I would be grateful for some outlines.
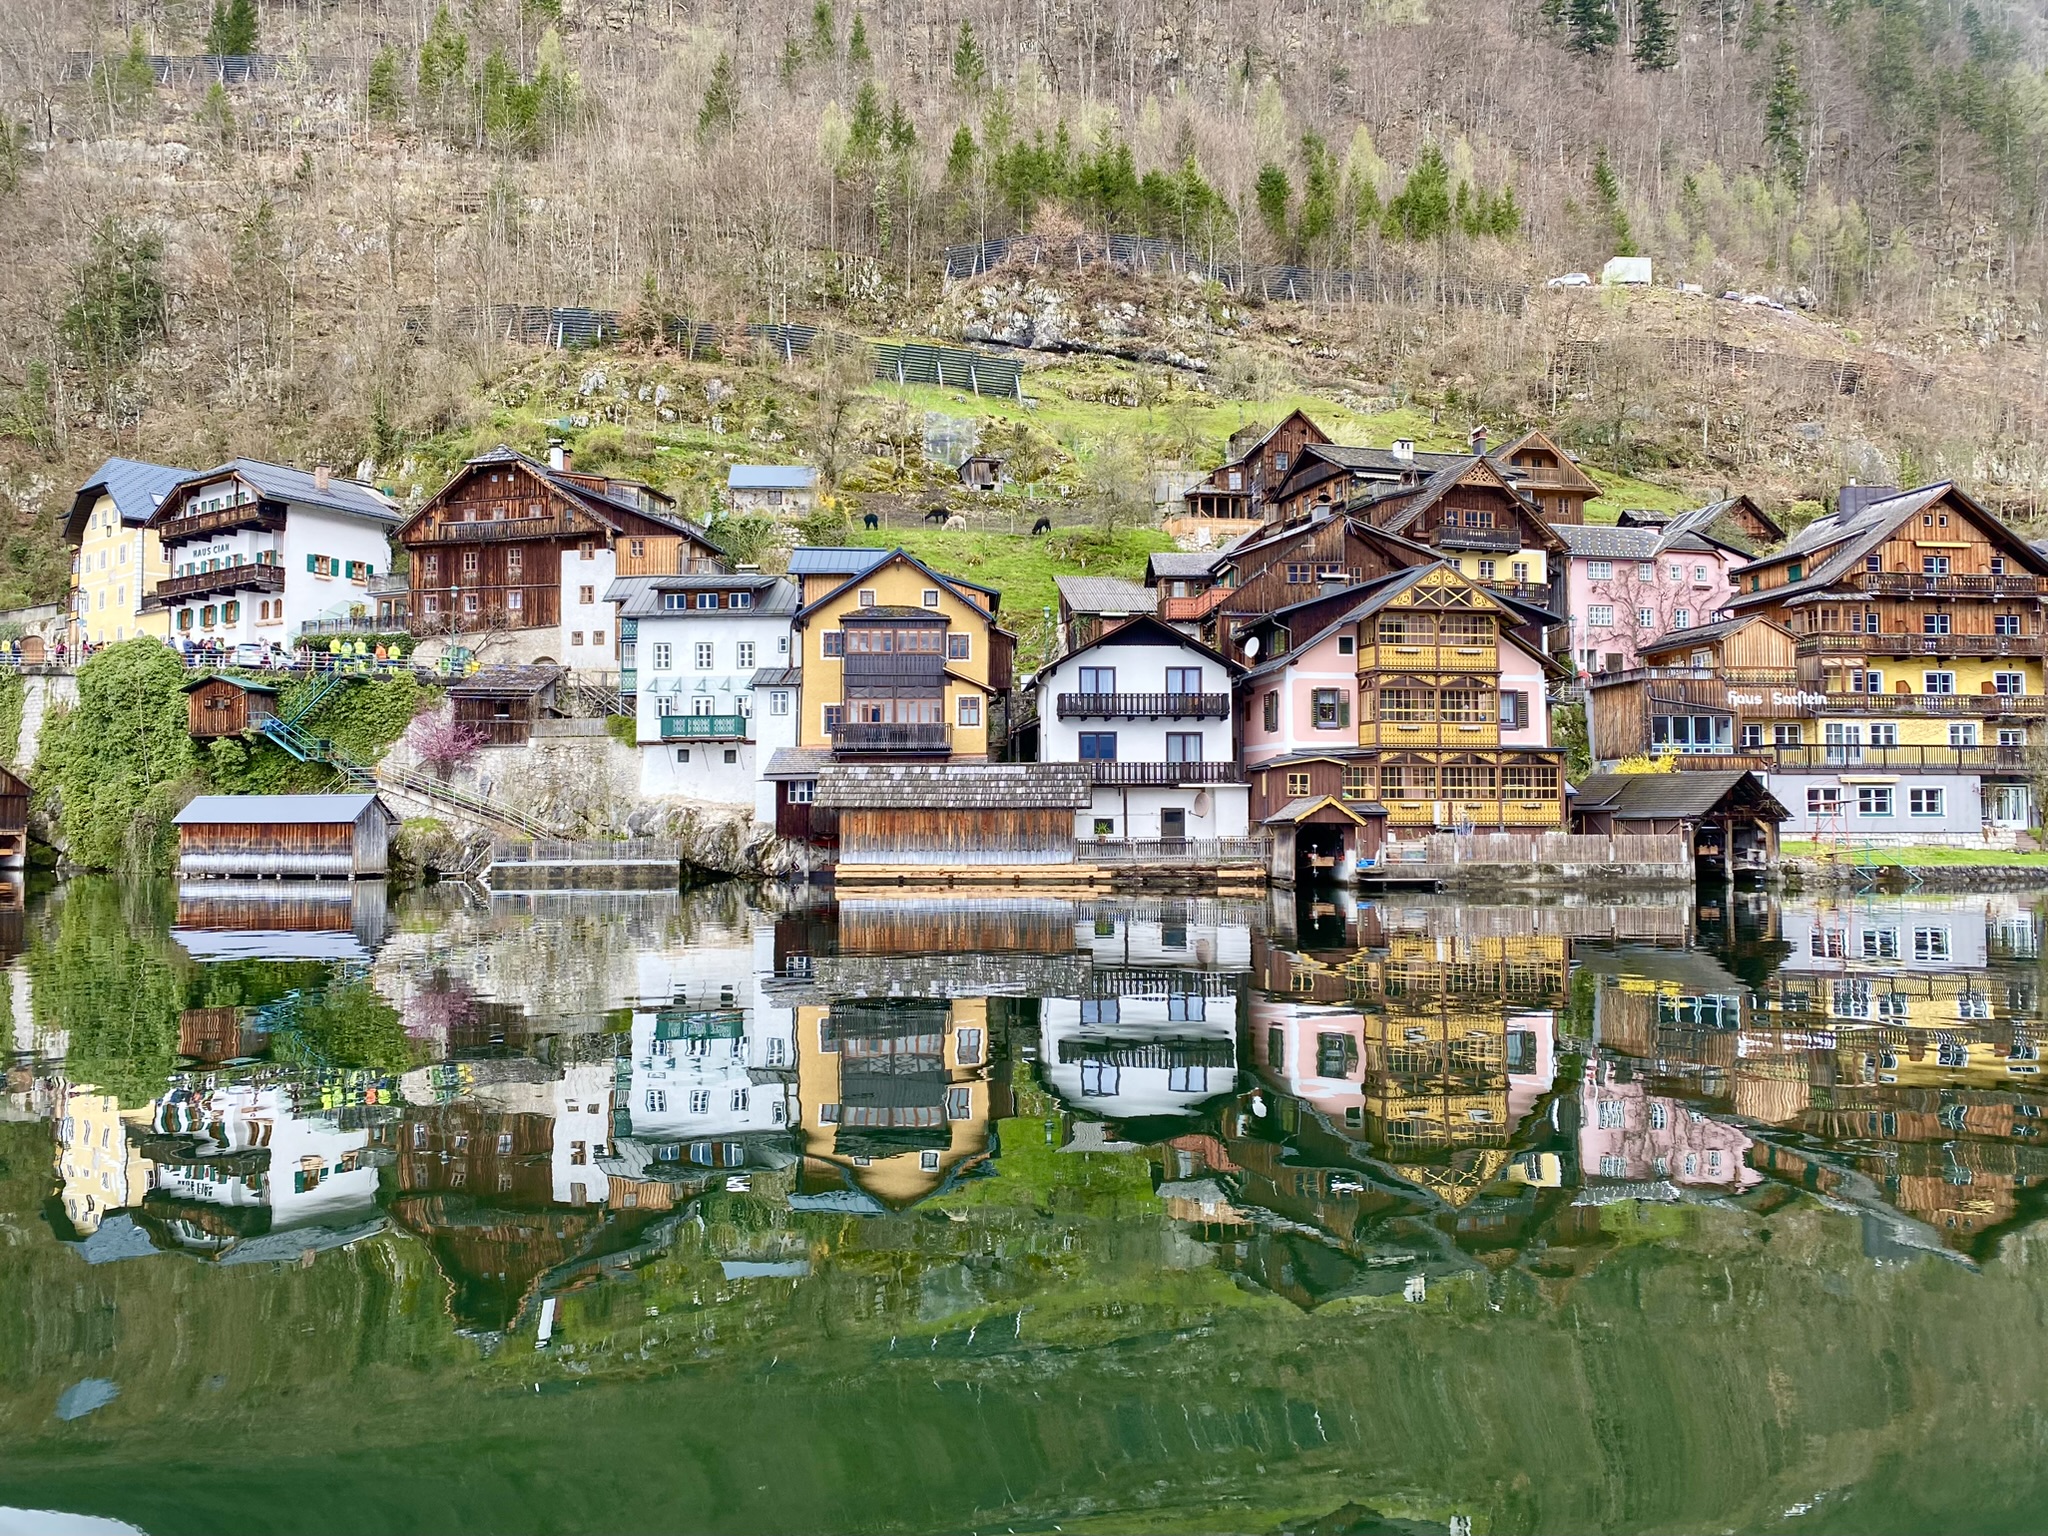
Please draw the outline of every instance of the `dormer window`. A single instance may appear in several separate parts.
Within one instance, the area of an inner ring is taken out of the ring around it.
[[[700,610],[715,610],[719,605],[718,594],[714,592],[704,592],[697,594],[695,606]]]
[[[751,607],[752,594],[747,592],[737,592],[729,595],[729,607],[736,609],[746,609]]]

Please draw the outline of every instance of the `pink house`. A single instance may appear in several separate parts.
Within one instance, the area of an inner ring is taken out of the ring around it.
[[[1562,525],[1555,530],[1568,545],[1564,606],[1570,628],[1570,650],[1576,668],[1583,673],[1618,672],[1637,667],[1639,646],[1675,632],[1709,623],[1734,594],[1732,570],[1751,557],[1705,533],[1683,529]]]
[[[1582,1175],[1588,1180],[1629,1181],[1667,1180],[1681,1186],[1741,1190],[1761,1182],[1763,1175],[1746,1161],[1753,1139],[1736,1127],[1699,1114],[1678,1100],[1650,1096],[1641,1082],[1613,1080],[1613,1062],[1589,1061],[1581,1084],[1579,1148]]]

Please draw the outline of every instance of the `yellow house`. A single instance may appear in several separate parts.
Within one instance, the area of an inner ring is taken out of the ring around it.
[[[850,1186],[888,1209],[900,1210],[928,1197],[989,1153],[991,1104],[987,1074],[990,1050],[986,999],[843,999],[827,1007],[800,1005],[796,1010],[802,1185],[812,1194]]]
[[[104,644],[145,635],[168,638],[168,613],[162,609],[144,612],[145,597],[170,571],[156,534],[144,525],[165,494],[192,473],[187,470],[117,457],[108,459],[77,491],[62,531],[74,550],[68,643],[74,650],[82,644]]]
[[[996,622],[1001,595],[993,589],[941,574],[899,549],[880,556],[871,551],[797,551],[790,569],[802,585],[804,605],[794,621],[793,653],[802,670],[798,747],[845,757],[986,760],[989,754],[992,707],[1011,687],[1014,638]],[[804,555],[865,555],[827,570],[811,571]]]

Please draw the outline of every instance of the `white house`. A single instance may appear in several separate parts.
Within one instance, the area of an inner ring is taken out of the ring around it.
[[[801,517],[815,508],[816,470],[808,466],[735,464],[730,467],[728,475],[728,499],[733,509],[740,513]]]
[[[393,503],[371,485],[334,477],[324,467],[310,472],[240,458],[182,481],[167,493],[147,522],[162,547],[169,574],[156,582],[152,602],[169,613],[172,644],[254,642],[288,647],[308,620],[371,612],[368,581],[390,568],[389,536],[400,520]]]
[[[1230,695],[1237,668],[1229,660],[1150,615],[1141,613],[1041,669],[1035,681],[1040,721],[1040,761],[1091,763],[1096,780],[1092,804],[1076,814],[1076,838],[1087,840],[1206,839],[1247,835],[1249,790],[1235,757]]]
[[[798,673],[792,664],[791,619],[801,606],[799,588],[783,578],[744,571],[727,574],[618,578],[607,591],[622,634],[622,691],[632,694],[642,763],[641,793],[753,808],[757,820],[773,825],[776,787],[759,773],[776,750],[797,744]]]

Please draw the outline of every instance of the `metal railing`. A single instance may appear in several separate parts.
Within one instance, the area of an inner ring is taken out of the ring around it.
[[[1113,693],[1103,694],[1070,693],[1058,695],[1056,708],[1060,718],[1118,717],[1228,719],[1231,707],[1230,695],[1223,693]]]
[[[1077,840],[1076,857],[1087,862],[1111,865],[1187,865],[1262,864],[1267,856],[1265,839],[1258,837],[1200,839]]]
[[[833,750],[840,752],[925,754],[943,754],[951,751],[951,728],[942,724],[846,722],[832,728]]]
[[[682,846],[677,840],[662,839],[586,840],[537,837],[523,841],[493,840],[491,863],[495,866],[540,865],[681,864]]]
[[[1453,528],[1446,526],[1437,531],[1434,542],[1440,548],[1509,553],[1519,551],[1523,546],[1521,533],[1515,529],[1502,530]]]
[[[735,714],[716,715],[665,715],[660,718],[660,732],[662,740],[744,740],[748,738],[750,722],[747,716]]]

